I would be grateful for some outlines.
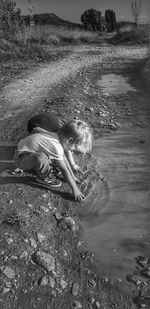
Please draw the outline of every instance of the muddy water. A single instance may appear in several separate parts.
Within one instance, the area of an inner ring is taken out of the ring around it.
[[[88,167],[94,173],[98,173],[102,176],[96,178],[89,176],[88,181],[92,184],[84,204],[79,211],[80,219],[82,230],[82,238],[85,244],[85,247],[95,253],[96,264],[98,271],[104,270],[105,274],[110,274],[115,277],[125,278],[128,273],[132,274],[135,269],[135,258],[140,255],[149,255],[150,253],[150,175],[150,128],[145,124],[145,128],[134,126],[121,130],[109,136],[98,139],[95,143],[93,153],[93,157],[89,160]],[[139,98],[136,111],[140,114],[147,125],[150,116],[147,97],[143,97],[143,92],[141,92],[141,103]],[[121,88],[123,92],[130,90],[137,91],[131,87],[126,85],[127,81],[122,76],[121,83],[126,89]],[[106,79],[112,79],[112,75],[106,76],[104,76],[106,87]],[[111,93],[112,89],[108,85],[106,93]],[[104,79],[97,82],[104,87]],[[118,83],[114,80],[114,88],[118,87]]]
[[[119,74],[118,75],[113,73],[109,74],[104,74],[101,79],[97,81],[97,85],[99,85],[102,89],[104,94],[114,94],[116,95],[125,94],[130,91],[136,91],[136,89],[130,85],[127,78],[125,78]]]
[[[132,272],[135,265],[135,258],[136,256],[150,253],[150,229],[149,225],[150,217],[150,149],[149,130],[138,128],[133,128],[119,131],[110,137],[98,139],[95,144],[94,150],[94,154],[97,158],[92,159],[93,161],[92,168],[101,173],[106,179],[101,178],[99,181],[95,182],[95,186],[88,195],[84,205],[80,211],[80,216],[83,232],[82,237],[89,249],[95,253],[97,267],[101,271],[103,266],[113,275],[124,277],[128,272]]]

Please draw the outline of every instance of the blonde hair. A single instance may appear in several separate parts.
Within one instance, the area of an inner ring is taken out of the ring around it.
[[[67,139],[72,138],[72,144],[73,142],[76,146],[77,151],[79,151],[83,153],[89,152],[92,148],[92,144],[93,140],[92,130],[87,123],[81,120],[73,120],[68,122],[62,126],[59,132],[59,135]]]

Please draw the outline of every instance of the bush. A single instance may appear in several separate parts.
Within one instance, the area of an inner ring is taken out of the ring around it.
[[[12,37],[10,36],[15,36],[19,30],[21,30],[23,26],[23,21],[21,16],[21,12],[16,6],[15,2],[11,0],[0,0],[0,33],[1,37],[6,38],[6,39]]]
[[[141,44],[145,44],[150,43],[150,25],[146,24],[144,25],[139,25],[136,27],[133,26],[128,30],[124,28],[124,29],[125,30],[121,29],[119,31],[111,40],[112,43],[126,43]]]

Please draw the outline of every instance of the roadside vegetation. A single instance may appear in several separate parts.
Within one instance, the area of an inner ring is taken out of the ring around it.
[[[138,25],[127,23],[119,24],[118,22],[118,30],[111,39],[110,41],[111,43],[120,44],[120,43],[123,44],[149,44],[150,42],[150,24],[138,24]]]

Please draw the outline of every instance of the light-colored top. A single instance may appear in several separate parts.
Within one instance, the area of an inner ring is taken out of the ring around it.
[[[55,133],[51,132],[47,134],[37,133],[30,135],[27,137],[23,139],[18,143],[18,147],[17,151],[20,153],[25,152],[30,152],[34,153],[39,152],[43,152],[47,154],[51,159],[59,160],[63,160],[63,156],[64,152],[63,148],[59,141],[58,135]]]

